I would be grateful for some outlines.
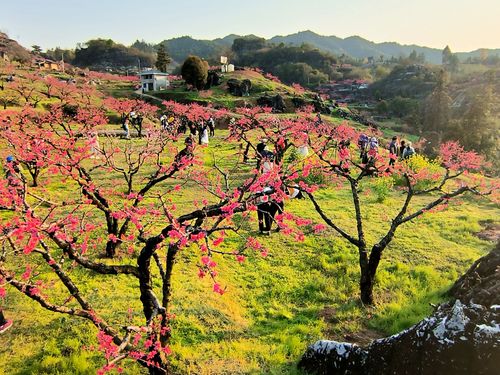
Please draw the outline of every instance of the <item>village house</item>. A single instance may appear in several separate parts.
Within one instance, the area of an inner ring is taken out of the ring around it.
[[[345,103],[349,103],[362,101],[366,101],[366,90],[369,86],[367,81],[363,80],[358,80],[349,79],[341,81],[335,81],[325,84],[321,85],[319,88],[320,92],[329,96],[329,98],[339,102]]]
[[[58,71],[62,70],[61,67],[61,63],[48,59],[38,57],[36,58],[35,58],[33,62],[34,66],[38,68],[40,70],[47,70]]]
[[[167,89],[170,84],[167,73],[162,72],[155,70],[146,70],[139,73],[141,83],[141,87],[143,92],[152,91],[158,91]]]

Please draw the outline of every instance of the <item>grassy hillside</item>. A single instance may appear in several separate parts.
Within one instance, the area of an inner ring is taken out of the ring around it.
[[[217,257],[220,283],[228,288],[223,297],[212,292],[210,280],[198,279],[196,265],[199,261],[199,253],[193,249],[184,249],[174,274],[174,312],[177,316],[173,323],[172,364],[175,373],[218,374],[288,374],[296,372],[295,364],[306,346],[320,338],[365,342],[368,338],[396,332],[416,322],[431,311],[430,303],[436,303],[444,299],[443,293],[450,285],[472,262],[491,248],[493,243],[478,239],[474,234],[481,230],[480,221],[494,221],[498,216],[498,207],[485,201],[473,202],[466,198],[446,211],[429,215],[403,227],[386,252],[379,271],[375,293],[379,302],[375,308],[364,307],[359,303],[357,286],[359,275],[356,250],[331,230],[307,236],[304,242],[297,242],[279,233],[259,238],[270,251],[266,258],[252,253],[243,265],[232,259]],[[4,303],[5,314],[14,319],[14,327],[1,337],[0,366],[6,374],[67,374],[92,374],[104,361],[87,343],[95,341],[96,330],[89,323],[48,312],[20,294],[11,291]],[[128,315],[131,323],[140,324],[142,316],[136,281],[126,277],[97,277],[90,273],[75,269],[70,271],[82,290],[91,295],[90,301],[98,307],[103,317],[113,322]],[[402,198],[398,193],[391,194],[383,204],[367,193],[376,187],[369,181],[360,188],[366,191],[363,216],[371,224],[367,235],[369,241],[388,227],[387,220]],[[344,227],[355,230],[349,194],[335,189],[323,189],[319,197],[330,202],[327,208]],[[215,152],[229,162],[236,150],[224,141],[225,132],[219,131],[208,148],[196,150],[209,165]],[[286,210],[319,221],[310,202],[295,200],[287,203]],[[181,207],[201,195],[199,187],[192,185],[173,200]],[[229,237],[220,250],[231,250],[243,244],[238,237]],[[143,369],[132,363],[127,363],[126,374],[145,373]],[[53,183],[52,194],[58,194],[72,187]],[[249,234],[256,235],[256,221]],[[249,173],[253,165],[249,165],[241,174]]]
[[[486,222],[495,222],[499,214],[498,206],[490,202],[465,197],[445,211],[426,215],[400,228],[395,239],[385,251],[378,273],[375,289],[376,307],[365,307],[359,301],[359,274],[357,250],[329,229],[315,235],[310,227],[303,243],[274,231],[270,237],[258,235],[256,220],[244,229],[247,234],[258,237],[270,253],[265,257],[252,251],[242,265],[232,257],[214,256],[219,274],[218,281],[227,290],[223,296],[212,292],[213,283],[208,279],[199,279],[197,275],[200,253],[195,247],[182,249],[174,273],[172,343],[171,365],[174,374],[296,374],[295,364],[307,345],[322,337],[366,343],[371,338],[393,333],[411,325],[432,311],[430,304],[446,299],[444,293],[451,283],[479,257],[493,247],[493,242],[479,239],[476,235]],[[0,374],[93,374],[105,363],[101,353],[97,353],[97,329],[86,321],[49,312],[8,286],[7,298],[0,301],[7,317],[14,320],[14,326],[0,337]],[[63,266],[102,317],[114,325],[119,322],[135,325],[145,324],[136,279],[125,276],[97,276],[66,261]],[[367,240],[371,242],[387,229],[389,219],[401,203],[402,195],[397,191],[389,194],[381,204],[380,187],[375,180],[365,179],[362,184],[363,216],[367,226]],[[351,195],[335,187],[319,190],[317,198],[326,202],[325,208],[339,224],[351,233],[355,231]],[[197,148],[196,153],[208,167],[216,154],[221,167],[229,165],[238,154],[239,147],[226,141],[227,131],[218,129],[208,148]],[[47,180],[42,176],[41,186],[33,191],[50,199],[81,193],[70,181]],[[252,79],[256,92],[281,92],[294,95],[291,88],[269,80],[254,72],[235,72],[227,77]],[[193,201],[208,198],[201,187],[191,181],[180,193],[172,193],[171,197],[181,213],[192,208]],[[286,203],[286,210],[318,223],[319,219],[309,200],[293,200]],[[99,89],[120,97],[130,84],[103,82]],[[244,238],[229,234],[219,250],[231,251],[244,245]],[[115,172],[101,170],[99,180],[101,189],[112,188],[116,178]],[[126,374],[146,374],[145,370],[129,360],[124,366]],[[230,100],[221,87],[213,90],[207,100]],[[252,162],[236,172],[239,179],[249,176],[255,166]],[[64,300],[61,291],[55,287],[43,291]],[[124,249],[119,256],[122,263],[133,262]],[[166,189],[180,182],[170,179],[158,189]],[[152,171],[145,169],[136,179],[147,177]],[[430,198],[417,197],[412,204],[417,205]],[[39,103],[39,111],[56,98]],[[163,162],[171,161],[173,155],[165,153]],[[323,119],[337,123],[339,119],[326,116]],[[52,274],[42,274],[44,280],[51,280]],[[5,211],[0,211],[3,219],[9,218]]]
[[[272,95],[281,94],[285,99],[289,99],[297,92],[289,86],[271,80],[266,78],[261,74],[254,71],[245,70],[243,71],[237,71],[223,74],[221,85],[212,87],[211,89],[202,91],[187,91],[185,86],[182,81],[174,82],[170,89],[159,92],[154,92],[153,95],[166,100],[175,100],[183,102],[195,101],[205,103],[211,103],[229,108],[234,108],[238,106],[244,106],[246,102],[249,105],[255,105],[258,98],[266,93]],[[252,82],[252,86],[249,97],[240,97],[231,95],[228,91],[226,82],[230,79],[236,79],[241,80],[248,79]]]

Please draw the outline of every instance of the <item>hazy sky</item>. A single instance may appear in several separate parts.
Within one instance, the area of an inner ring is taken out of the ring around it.
[[[500,0],[247,0],[243,1],[160,0],[1,0],[0,11],[0,29],[27,47],[38,43],[42,48],[61,47],[74,47],[77,42],[84,42],[95,37],[108,38],[128,45],[138,38],[151,42],[158,42],[165,39],[186,35],[202,39],[211,39],[233,33],[241,35],[250,34],[266,37],[289,34],[310,29],[319,34],[343,37],[357,35],[376,42],[388,41],[442,48],[449,43],[453,52],[473,50],[479,48],[500,48]]]

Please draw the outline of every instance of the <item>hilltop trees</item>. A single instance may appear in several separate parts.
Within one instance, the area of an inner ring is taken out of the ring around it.
[[[187,84],[191,84],[199,90],[203,89],[206,83],[208,75],[208,63],[197,56],[189,56],[184,62],[181,69],[181,73],[183,78]]]
[[[122,66],[137,66],[139,60],[142,65],[153,65],[154,59],[154,55],[140,51],[133,48],[126,47],[117,43],[110,39],[96,39],[94,40],[90,40],[85,43],[80,45],[76,48],[73,63],[78,66],[113,66],[117,67]]]
[[[432,93],[427,97],[423,106],[422,132],[423,136],[431,142],[427,151],[431,154],[435,149],[443,139],[444,134],[449,131],[451,119],[451,107],[452,101],[447,89],[447,76],[445,71],[441,71],[438,77],[437,83]]]
[[[250,52],[254,52],[261,49],[266,47],[267,44],[265,38],[253,37],[246,37],[242,38],[236,38],[233,42],[232,47],[232,51],[238,54],[241,54]]]
[[[448,71],[452,72],[456,72],[458,68],[459,62],[459,60],[457,56],[451,52],[450,46],[446,46],[443,51],[442,54],[442,64],[444,68]]]
[[[167,72],[167,68],[171,61],[171,59],[168,55],[165,48],[164,44],[160,44],[157,51],[157,56],[155,64],[156,68],[162,72]]]

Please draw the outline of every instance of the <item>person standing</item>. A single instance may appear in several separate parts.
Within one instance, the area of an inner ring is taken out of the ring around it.
[[[360,158],[362,163],[365,164],[368,162],[368,153],[367,146],[368,148],[369,139],[367,135],[365,134],[361,134],[358,139],[358,145],[360,152]]]
[[[91,154],[90,158],[98,158],[100,155],[100,148],[98,134],[96,130],[92,130],[89,134],[89,143]]]
[[[168,119],[166,115],[167,114],[163,114],[160,118],[160,122],[161,124],[162,130],[167,130]]]
[[[267,139],[263,138],[262,138],[256,147],[256,156],[257,162],[256,169],[259,170],[260,170],[261,165],[264,158],[266,154],[266,147]]]
[[[127,115],[124,120],[122,125],[122,129],[123,129],[125,133],[124,134],[124,138],[129,139],[130,139],[129,119],[129,118]]]
[[[394,166],[396,158],[398,157],[399,151],[399,146],[397,140],[397,136],[393,136],[391,142],[389,146],[389,154],[390,152],[389,158],[390,158],[389,162],[389,166]]]
[[[180,168],[185,164],[189,164],[192,159],[193,159],[195,146],[193,139],[191,136],[187,136],[185,140],[185,148],[180,151],[175,157],[174,160],[174,164],[176,168]]]
[[[27,181],[21,169],[19,164],[14,157],[9,155],[6,159],[6,163],[5,168],[6,172],[5,177],[8,183],[9,187],[15,190],[16,196],[20,198],[25,202],[26,194],[26,185]]]
[[[270,235],[272,225],[274,218],[278,212],[282,213],[284,209],[284,201],[278,202],[272,199],[271,196],[275,191],[274,188],[268,186],[264,188],[262,192],[259,193],[259,202],[257,205],[257,210],[259,229],[259,233],[266,235]]]
[[[398,151],[399,160],[402,160],[403,158],[403,154],[406,147],[406,141],[404,140],[402,140],[399,146],[399,153]]]
[[[206,126],[204,126],[201,131],[201,135],[200,142],[201,145],[208,146],[209,142],[209,134],[208,127]]]
[[[208,119],[208,125],[210,133],[210,137],[214,137],[215,135],[215,122],[212,116]]]
[[[412,144],[411,142],[407,142],[407,144],[404,150],[403,155],[403,159],[408,159],[415,154],[415,150],[412,146]]]

